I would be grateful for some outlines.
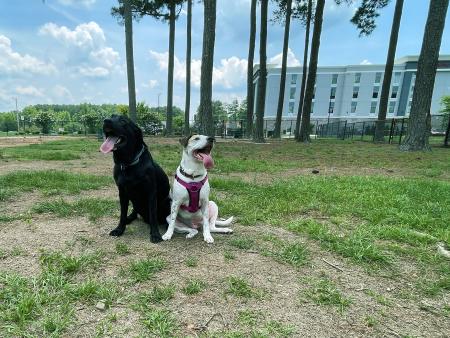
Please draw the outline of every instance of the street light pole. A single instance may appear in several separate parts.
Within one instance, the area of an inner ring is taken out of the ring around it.
[[[17,97],[13,98],[15,99],[15,108],[17,123],[17,131],[19,134],[20,123],[19,119],[18,108]]]

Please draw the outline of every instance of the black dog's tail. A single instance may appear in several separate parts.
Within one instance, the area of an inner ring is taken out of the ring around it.
[[[167,220],[167,216],[171,215],[170,214],[170,210],[171,200],[168,196],[166,199],[162,201],[161,205],[158,205],[158,209],[157,207],[158,213],[158,223],[165,226],[167,228],[168,225]]]

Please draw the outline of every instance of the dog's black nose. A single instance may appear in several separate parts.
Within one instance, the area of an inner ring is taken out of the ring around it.
[[[213,137],[209,137],[207,138],[208,142],[209,142],[213,143],[215,140],[215,138]]]

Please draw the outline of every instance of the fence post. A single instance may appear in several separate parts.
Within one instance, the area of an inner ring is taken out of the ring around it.
[[[352,130],[351,139],[353,140],[354,133],[355,123],[353,123],[352,126]]]
[[[268,120],[266,120],[265,123],[265,133],[264,131],[263,136],[264,134],[267,139],[268,130],[267,132],[267,124]]]
[[[346,130],[347,124],[347,120],[346,120],[344,125],[343,138],[341,139],[345,140]]]
[[[290,134],[289,137],[293,136],[292,135],[292,130],[293,120],[291,120],[290,130]]]
[[[240,138],[243,138],[243,134],[244,136],[243,131],[243,120],[240,120],[241,129],[241,133]]]
[[[388,143],[391,144],[392,139],[393,135],[393,128],[395,125],[395,119],[392,119],[391,121],[391,125],[389,135],[389,139]]]
[[[400,132],[399,141],[399,145],[401,144],[402,134],[403,136],[404,124],[404,119],[405,121],[404,117],[402,120]]]
[[[340,121],[338,121],[337,130],[336,134],[336,138],[339,138],[339,133],[340,125]]]
[[[365,127],[365,121],[363,121],[362,130],[361,135],[361,139],[362,141],[364,137]]]
[[[315,135],[316,135],[315,137],[317,140],[318,132],[318,120],[316,120]]]

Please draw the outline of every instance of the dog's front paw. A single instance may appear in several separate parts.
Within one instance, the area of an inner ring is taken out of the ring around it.
[[[173,232],[167,231],[162,237],[163,240],[166,241],[171,239],[173,234]]]
[[[118,227],[114,229],[108,234],[111,236],[117,237],[121,236],[124,232],[125,229],[121,228],[122,227]]]
[[[206,235],[205,233],[204,237],[204,241],[208,243],[209,244],[213,243],[214,241],[213,237],[209,234]]]
[[[160,234],[159,233],[157,234],[151,234],[150,237],[151,242],[156,244],[157,243],[161,242],[163,240]]]
[[[186,236],[187,239],[190,239],[197,235],[198,231],[196,230],[194,231],[189,232]]]

